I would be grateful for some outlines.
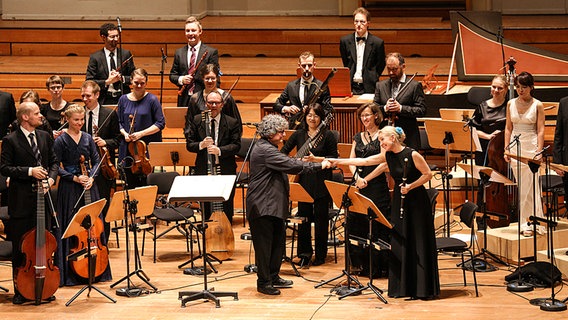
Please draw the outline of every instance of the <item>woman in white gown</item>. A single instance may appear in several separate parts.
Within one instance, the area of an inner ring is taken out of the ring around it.
[[[543,104],[532,96],[532,92],[534,88],[534,80],[532,75],[527,72],[523,72],[515,77],[514,84],[518,97],[508,101],[505,134],[505,146],[509,146],[510,142],[517,136],[520,144],[520,152],[522,157],[533,159],[540,160],[544,144],[544,135],[545,117]],[[538,171],[535,177],[528,165],[519,162],[505,155],[505,160],[511,163],[511,167],[515,178],[519,183],[520,188],[519,193],[519,208],[520,212],[519,223],[521,223],[521,233],[525,236],[531,236],[533,228],[527,224],[529,217],[534,214],[539,217],[543,217],[543,210],[541,198],[541,187]],[[516,154],[517,146],[513,144],[510,150],[504,150],[512,154]],[[538,226],[537,232],[540,233],[544,232],[544,226]],[[520,180],[518,176],[517,165],[520,163]]]

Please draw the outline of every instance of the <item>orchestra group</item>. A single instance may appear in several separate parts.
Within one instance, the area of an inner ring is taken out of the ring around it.
[[[313,199],[313,203],[299,202],[297,213],[304,221],[298,228],[297,265],[317,267],[327,262],[329,215],[332,199],[323,181],[332,180],[334,166],[348,165],[353,177],[352,184],[373,201],[393,227],[389,229],[373,220],[371,241],[381,240],[390,243],[390,249],[372,253],[374,270],[369,270],[367,250],[350,244],[350,268],[368,277],[388,277],[388,297],[435,300],[440,294],[440,286],[432,206],[424,186],[432,177],[431,169],[420,153],[420,134],[417,119],[426,114],[426,102],[421,83],[407,76],[405,58],[398,52],[385,53],[383,40],[369,32],[370,13],[362,7],[353,13],[354,32],[339,39],[343,66],[350,68],[352,94],[374,93],[373,102],[361,105],[356,113],[365,130],[354,135],[350,157],[338,159],[338,133],[328,129],[333,108],[327,83],[314,77],[315,57],[310,51],[301,53],[297,62],[302,76],[289,82],[273,106],[274,113],[264,117],[257,127],[258,138],[250,152],[249,183],[246,198],[246,217],[249,223],[257,268],[257,291],[263,294],[276,295],[294,283],[279,276],[283,256],[289,205],[290,181],[297,181]],[[23,94],[17,107],[10,93],[0,92],[0,134],[3,138],[0,163],[0,173],[9,186],[0,199],[8,207],[9,219],[4,221],[6,234],[13,244],[12,262],[14,286],[13,304],[55,300],[54,290],[40,297],[28,294],[30,284],[23,275],[31,254],[23,244],[40,230],[39,221],[53,235],[56,246],[40,248],[53,251],[43,266],[56,280],[56,287],[86,284],[90,276],[89,268],[67,258],[77,249],[79,237],[63,238],[63,234],[80,208],[99,199],[107,199],[94,233],[103,246],[101,257],[108,259],[96,272],[94,281],[112,280],[107,244],[111,227],[105,219],[119,171],[124,172],[124,187],[130,189],[147,185],[146,177],[152,170],[147,144],[161,141],[166,121],[159,98],[147,90],[148,72],[135,66],[132,52],[119,47],[120,29],[107,22],[99,28],[104,47],[91,55],[80,93],[84,106],[63,100],[64,80],[56,75],[48,78],[45,85],[52,99],[41,105],[38,93],[31,90]],[[213,165],[219,174],[236,175],[236,154],[240,150],[243,125],[238,107],[229,90],[222,90],[218,50],[201,42],[202,26],[196,18],[190,16],[185,23],[186,45],[176,51],[168,79],[179,88],[177,106],[187,108],[184,133],[187,150],[197,154],[192,174],[207,175]],[[472,120],[484,150],[491,139],[503,131],[506,150],[501,150],[501,158],[511,164],[515,178],[522,181],[519,222],[525,222],[531,214],[543,216],[540,196],[534,196],[532,174],[528,166],[512,157],[516,142],[523,157],[540,159],[544,145],[544,105],[532,96],[535,81],[530,73],[522,72],[512,79],[496,75],[491,84],[491,98],[477,106]],[[568,121],[567,98],[561,100],[554,146],[554,162],[567,165]],[[370,232],[366,216],[351,213],[347,220],[351,234],[365,238]],[[222,208],[229,222],[233,220],[234,190]],[[517,98],[506,97],[510,79],[514,82]],[[487,157],[482,153],[476,156],[477,165],[484,165]],[[523,223],[522,234],[529,237],[533,229]],[[211,207],[203,206],[205,219],[211,215]],[[290,128],[296,129],[288,138],[285,132]],[[312,248],[312,221],[315,238]],[[36,241],[31,250],[40,250]],[[44,220],[37,220],[41,211]]]

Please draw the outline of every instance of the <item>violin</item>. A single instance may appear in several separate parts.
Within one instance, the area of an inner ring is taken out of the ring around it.
[[[110,180],[114,180],[118,177],[118,173],[116,168],[111,160],[110,154],[106,146],[101,146],[103,147],[98,146],[98,151],[101,158],[101,163],[100,167],[101,173],[106,179]],[[93,125],[93,136],[96,137],[98,136],[98,126]]]
[[[152,172],[152,167],[149,160],[146,156],[146,143],[141,140],[136,140],[128,143],[128,150],[130,154],[134,159],[131,169],[133,174],[142,174],[147,175]],[[130,134],[132,133],[135,123],[135,118],[136,114],[129,116],[131,120],[130,130]]]
[[[97,259],[95,259],[94,276],[96,277],[101,275],[106,269],[109,263],[108,256],[108,248],[102,243],[101,236],[104,231],[104,225],[102,220],[99,216],[90,227],[91,237],[91,242],[90,247],[88,241],[88,230],[84,230],[78,233],[74,236],[78,240],[71,242],[77,245],[70,249],[71,254],[76,253],[87,248],[95,251],[94,255],[96,255]],[[89,276],[89,268],[88,259],[80,259],[71,261],[71,267],[77,275],[88,280]],[[80,160],[81,175],[90,176],[86,168],[84,155],[81,155]],[[84,189],[84,200],[85,204],[92,203],[91,199],[90,190]]]
[[[47,180],[38,180],[36,185],[37,191],[37,226],[24,234],[21,244],[21,252],[25,255],[24,264],[16,269],[14,280],[16,288],[24,298],[35,301],[36,306],[40,304],[42,300],[47,299],[53,295],[59,287],[60,281],[60,272],[58,267],[54,265],[54,255],[57,248],[57,242],[54,236],[45,227],[45,211],[44,184]]]

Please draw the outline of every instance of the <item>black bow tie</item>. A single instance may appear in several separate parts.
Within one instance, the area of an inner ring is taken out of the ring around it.
[[[356,37],[356,41],[359,42],[360,41],[364,41],[362,42],[366,41],[366,37]]]

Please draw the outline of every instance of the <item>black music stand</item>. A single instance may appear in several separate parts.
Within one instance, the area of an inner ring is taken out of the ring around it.
[[[174,181],[168,197],[168,202],[177,201],[192,201],[209,202],[228,201],[233,188],[236,176],[234,175],[212,175],[208,176],[177,176]],[[207,278],[207,272],[203,272],[204,282],[204,289],[200,291],[182,291],[178,293],[178,297],[181,301],[181,306],[184,308],[187,302],[199,299],[211,300],[215,302],[217,308],[220,308],[220,301],[218,297],[232,296],[234,300],[238,300],[238,292],[215,292],[214,288],[208,289]],[[206,237],[202,235],[203,261],[203,267],[206,271],[208,261],[206,243]],[[201,218],[201,228],[204,232],[206,228],[205,219]]]
[[[291,212],[291,202],[296,202],[313,203],[314,201],[307,191],[298,183],[290,182],[290,214]],[[295,236],[297,230],[296,225],[308,222],[301,218],[304,217],[295,217],[290,215],[288,220],[294,224],[292,228],[292,242],[290,254],[290,257],[285,256],[283,261],[289,262],[293,268],[295,276],[301,276],[293,261],[292,262],[293,257]],[[301,268],[305,265],[300,265]]]
[[[357,190],[353,185],[348,185],[332,181],[326,180],[325,184],[330,194],[335,205],[339,207],[339,211],[343,208],[345,212],[344,231],[344,238],[348,241],[350,240],[348,217],[352,206],[359,208],[365,207],[364,211],[358,208],[357,212],[367,213],[367,209],[355,194]],[[364,286],[354,277],[350,273],[350,258],[348,242],[344,247],[345,265],[340,275],[325,281],[323,281],[313,287],[317,288],[340,278],[346,275],[347,281],[347,286],[341,286],[331,290],[334,291],[338,294],[340,299],[353,294],[357,291],[357,295],[361,292],[356,290]],[[356,288],[351,286],[352,281],[358,285]],[[368,271],[372,274],[372,269]]]
[[[452,178],[450,174],[450,158],[449,160],[450,150],[455,151],[472,152],[472,154],[480,149],[479,139],[475,140],[470,133],[470,128],[466,123],[466,127],[462,121],[433,119],[425,119],[424,124],[430,145],[435,149],[445,149],[445,171],[441,171],[443,188],[445,214],[445,235],[450,238],[451,217],[450,210],[450,179]]]
[[[92,285],[94,279],[95,267],[97,256],[92,254],[91,247],[91,243],[93,240],[91,236],[92,222],[98,218],[106,203],[106,199],[101,199],[97,201],[81,207],[73,217],[62,237],[64,239],[77,234],[85,229],[87,232],[87,247],[78,252],[82,254],[85,252],[88,260],[88,284],[79,290],[65,305],[68,306],[83,292],[88,288],[87,295],[89,297],[92,288],[114,303],[117,301],[96,287]]]
[[[500,183],[506,186],[517,185],[509,179],[493,169],[489,167],[475,165],[471,166],[466,164],[460,163],[458,166],[478,180],[483,187],[482,198],[483,196],[481,209],[483,224],[484,245],[479,254],[473,256],[471,260],[471,267],[476,269],[476,271],[487,271],[489,272],[498,270],[487,262],[486,255],[488,255],[496,262],[508,267],[509,264],[487,249],[487,224],[486,220],[490,218],[486,208],[486,187],[485,182]],[[480,256],[483,256],[483,260],[485,265],[485,269],[478,268],[474,260]],[[471,171],[472,167],[474,171]]]
[[[366,289],[371,289],[377,296],[380,300],[386,304],[388,303],[383,295],[383,291],[374,285],[373,284],[373,276],[372,253],[372,249],[384,250],[382,249],[391,250],[391,245],[380,239],[378,239],[377,243],[372,242],[372,224],[373,220],[376,220],[390,229],[394,226],[388,221],[377,207],[373,201],[358,192],[354,192],[356,196],[364,206],[366,212],[357,212],[368,215],[369,229],[368,237],[366,240],[366,244],[369,248],[368,260],[369,266],[369,281],[366,286],[360,288],[354,291],[352,294],[356,294]],[[369,209],[373,213],[369,215]],[[357,208],[352,211],[356,212]]]
[[[148,216],[153,212],[158,186],[146,186],[129,190],[125,190],[114,193],[105,221],[110,222],[120,220],[124,220],[128,226],[128,214],[130,213],[131,224],[126,231],[126,260],[127,274],[109,287],[113,288],[124,280],[127,280],[127,287],[116,289],[116,294],[122,296],[133,297],[141,295],[143,291],[140,287],[134,286],[129,278],[133,275],[136,275],[155,291],[159,290],[149,282],[150,279],[143,270],[141,264],[137,241],[137,233],[136,218]],[[130,273],[129,240],[129,232],[133,231],[134,253],[134,270]],[[121,172],[125,168],[120,168]]]

